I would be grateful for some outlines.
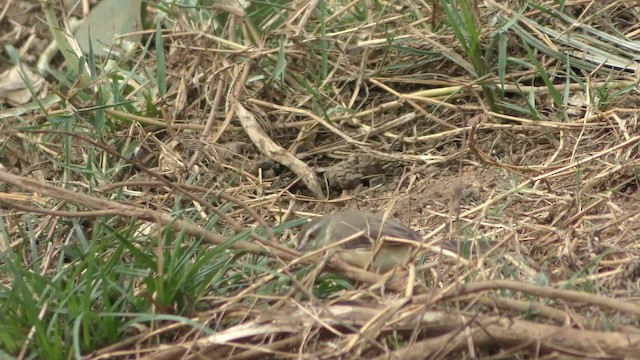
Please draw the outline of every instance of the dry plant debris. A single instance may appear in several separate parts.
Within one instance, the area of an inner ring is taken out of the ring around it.
[[[293,1],[281,6],[227,2],[207,7],[151,7],[163,27],[142,32],[153,45],[101,68],[90,86],[58,81],[66,75],[61,57],[50,66],[60,72],[38,81],[40,102],[0,109],[2,143],[0,181],[2,188],[1,296],[7,337],[0,337],[0,351],[16,358],[106,358],[320,359],[635,358],[640,350],[638,148],[640,12],[634,1],[540,2],[446,0],[434,1]],[[299,218],[346,208],[389,213],[424,234],[424,247],[445,241],[459,245],[459,259],[417,253],[415,263],[386,274],[370,273],[333,259],[293,251]],[[0,5],[0,40],[14,47],[23,62],[33,67],[50,36],[43,24],[30,24],[41,8],[16,0]],[[482,241],[494,245],[489,252],[476,245]]]

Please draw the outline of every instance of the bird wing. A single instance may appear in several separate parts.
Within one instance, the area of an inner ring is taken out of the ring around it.
[[[343,244],[342,247],[346,249],[353,249],[366,248],[371,249],[372,246],[380,237],[385,236],[394,238],[421,241],[422,239],[416,232],[396,220],[389,218],[385,219],[381,216],[377,216],[366,219],[366,223],[357,225],[340,222],[336,227],[337,233],[344,234],[344,239],[361,231],[365,231],[363,235],[356,238]],[[384,246],[407,246],[399,242],[387,242]],[[380,231],[384,228],[384,232]]]

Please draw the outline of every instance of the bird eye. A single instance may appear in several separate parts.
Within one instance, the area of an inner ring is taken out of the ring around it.
[[[299,251],[307,249],[307,250],[312,249],[316,247],[315,241],[317,236],[317,232],[313,231],[314,232],[307,232],[298,244],[296,248]]]

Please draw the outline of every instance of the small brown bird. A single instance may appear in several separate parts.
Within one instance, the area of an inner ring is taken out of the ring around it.
[[[302,230],[299,237],[299,241],[296,251],[311,251],[323,248],[362,232],[363,234],[351,240],[346,241],[335,247],[335,253],[338,258],[354,266],[365,268],[370,264],[373,270],[380,272],[386,272],[405,262],[409,256],[413,248],[410,244],[394,241],[384,240],[384,238],[401,239],[421,242],[422,238],[414,231],[396,220],[378,214],[349,210],[337,212],[311,220]],[[376,243],[381,240],[385,242],[381,244]],[[372,259],[376,250],[375,259]]]

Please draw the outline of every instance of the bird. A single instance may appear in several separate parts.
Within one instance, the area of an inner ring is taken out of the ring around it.
[[[370,266],[375,272],[385,273],[404,263],[409,257],[414,247],[409,242],[389,241],[389,239],[399,239],[417,242],[424,241],[416,232],[395,219],[379,214],[350,210],[344,210],[316,218],[307,223],[300,233],[298,245],[296,247],[297,251],[308,252],[324,248],[337,243],[341,243],[335,246],[335,255],[341,260],[351,265],[362,268]]]

